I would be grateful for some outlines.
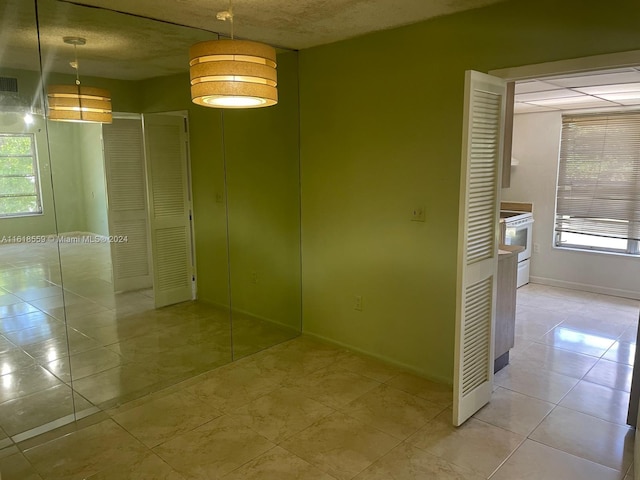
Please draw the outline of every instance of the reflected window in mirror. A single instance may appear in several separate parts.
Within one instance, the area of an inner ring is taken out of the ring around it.
[[[0,216],[20,216],[38,214],[42,214],[42,206],[39,185],[37,157],[36,152],[34,134],[0,134]]]

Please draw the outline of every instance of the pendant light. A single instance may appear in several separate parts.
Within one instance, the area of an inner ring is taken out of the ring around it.
[[[112,123],[112,109],[110,92],[105,89],[85,86],[81,85],[79,74],[79,67],[77,53],[77,47],[86,44],[86,39],[79,37],[63,37],[63,42],[74,46],[75,60],[69,64],[76,70],[76,79],[74,85],[50,85],[47,89],[48,116],[49,120],[75,122],[102,123]]]
[[[256,108],[274,105],[278,102],[277,90],[276,53],[273,47],[257,42],[234,39],[233,21],[234,17],[230,1],[228,11],[218,12],[217,19],[231,22],[231,39],[200,42],[190,47],[190,77],[192,101],[199,105],[218,108]]]

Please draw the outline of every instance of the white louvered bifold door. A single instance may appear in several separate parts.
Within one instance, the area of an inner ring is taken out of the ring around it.
[[[496,284],[498,244],[499,201],[506,88],[503,80],[473,71],[466,71],[459,220],[457,300],[455,344],[454,401],[453,424],[459,426],[490,400],[493,386],[493,326],[495,322]]]
[[[182,116],[165,114],[144,114],[144,130],[147,161],[151,232],[152,242],[155,307],[159,307],[193,299],[193,274],[191,248],[190,205],[189,200],[185,120]]]
[[[114,118],[112,124],[103,124],[103,139],[106,179],[107,185],[109,234],[113,241],[110,243],[112,263],[114,291],[128,291],[153,287],[150,262],[150,245],[148,235],[148,224],[142,122],[140,118],[134,119],[122,119]]]

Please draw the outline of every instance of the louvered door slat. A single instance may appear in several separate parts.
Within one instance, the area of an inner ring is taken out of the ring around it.
[[[498,138],[500,127],[499,121],[500,117],[501,99],[499,95],[480,91],[476,91],[474,96],[475,102],[473,108],[474,119],[471,130],[471,145],[469,163],[470,174],[469,183],[469,195],[473,202],[471,210],[476,214],[469,217],[468,248],[466,257],[468,264],[491,258],[494,254],[495,246],[495,228],[492,221],[483,221],[487,218],[492,219],[498,193],[495,182],[498,166],[494,160],[498,155],[498,143],[486,141],[487,137]]]
[[[150,287],[150,272],[148,254],[147,250],[148,240],[146,219],[138,220],[121,221],[116,224],[112,235],[117,238],[127,238],[127,242],[115,242],[112,244],[113,256],[113,269],[118,272],[119,278],[126,279],[131,279],[142,275],[147,277],[148,286]],[[142,245],[146,245],[143,251],[136,247]]]
[[[483,383],[490,381],[490,371],[485,368],[490,358],[491,322],[486,320],[491,316],[491,303],[493,283],[494,278],[490,277],[474,285],[468,287],[465,293],[464,327],[465,335],[463,347],[462,370],[462,380],[463,386],[462,393],[463,397]]]

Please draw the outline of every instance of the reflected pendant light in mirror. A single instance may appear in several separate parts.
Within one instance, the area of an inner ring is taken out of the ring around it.
[[[63,41],[74,46],[75,61],[70,64],[76,71],[76,80],[74,85],[51,85],[47,87],[48,119],[58,121],[101,123],[112,123],[112,109],[110,92],[105,89],[80,85],[79,68],[77,57],[77,45],[86,45],[86,39],[79,37],[64,37]]]
[[[277,90],[276,53],[273,47],[257,42],[234,39],[232,6],[228,10],[217,14],[218,20],[229,20],[231,25],[231,39],[200,42],[190,47],[190,77],[192,101],[199,105],[218,108],[256,108],[274,105],[278,102]]]

